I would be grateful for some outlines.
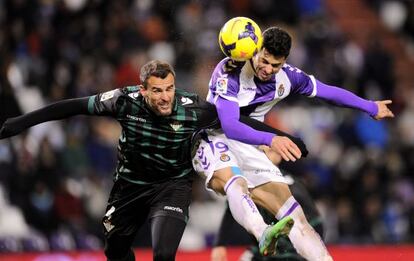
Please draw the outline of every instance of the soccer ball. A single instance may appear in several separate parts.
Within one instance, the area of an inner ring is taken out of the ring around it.
[[[259,26],[251,19],[246,17],[235,17],[226,22],[220,31],[219,36],[219,45],[223,53],[234,60],[239,61],[245,61],[251,59],[260,49],[262,45],[263,40],[261,30]]]

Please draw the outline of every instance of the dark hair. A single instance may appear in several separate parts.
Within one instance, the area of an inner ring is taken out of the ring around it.
[[[143,86],[146,87],[148,79],[152,76],[163,79],[169,75],[171,73],[175,78],[175,74],[174,70],[171,65],[166,62],[165,62],[158,60],[152,60],[142,66],[140,72],[140,79]]]
[[[276,57],[282,56],[286,58],[287,58],[290,52],[291,44],[291,38],[289,34],[287,32],[280,28],[276,27],[270,27],[263,32],[263,47],[261,48],[264,48],[271,54]]]

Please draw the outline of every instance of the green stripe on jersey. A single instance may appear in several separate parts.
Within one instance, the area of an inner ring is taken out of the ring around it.
[[[96,95],[92,95],[94,96],[90,96],[88,100],[88,111],[90,114],[94,114],[94,104]]]

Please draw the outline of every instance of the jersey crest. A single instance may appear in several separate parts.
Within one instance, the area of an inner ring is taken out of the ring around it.
[[[114,97],[115,90],[111,90],[111,91],[106,92],[102,94],[100,101],[102,102],[110,99]]]
[[[136,92],[128,94],[128,96],[136,100],[138,98],[139,94],[139,92]]]
[[[280,98],[284,93],[285,89],[283,84],[280,84],[277,90],[277,93]]]
[[[189,105],[194,103],[193,100],[190,99],[186,97],[182,97],[181,100],[183,106],[185,105]]]
[[[170,123],[170,126],[175,130],[173,131],[178,131],[182,126],[182,124],[177,121],[176,121],[172,123]]]

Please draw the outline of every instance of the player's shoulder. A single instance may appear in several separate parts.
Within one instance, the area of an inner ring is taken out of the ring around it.
[[[195,93],[184,90],[185,89],[176,88],[176,96],[178,97],[182,97],[195,98],[199,96]]]
[[[132,100],[139,100],[137,99],[141,96],[139,89],[141,88],[138,86],[125,86],[127,87],[122,87],[98,94],[98,100],[101,102],[106,102],[119,103],[117,104],[132,102]]]
[[[105,102],[109,101],[113,101],[117,99],[118,97],[122,95],[122,91],[119,89],[114,89],[104,92],[98,93],[95,95],[94,95],[90,97],[95,97],[96,101]]]
[[[136,85],[132,86],[126,86],[119,89],[118,90],[119,95],[126,96],[124,97],[129,97],[135,100],[141,95],[140,92],[140,86]]]
[[[137,85],[133,86],[126,86],[119,89],[123,94],[127,95],[133,93],[139,93],[140,89],[141,88]]]
[[[182,89],[177,88],[176,91],[176,96],[177,100],[179,103],[179,105],[184,106],[192,105],[193,106],[198,104],[199,102],[199,96],[195,93],[186,91]]]
[[[246,62],[237,62],[229,58],[226,58],[218,63],[213,73],[209,83],[209,87],[218,90],[224,90],[229,85],[234,86],[238,85],[240,74]]]
[[[287,63],[285,63],[282,68],[282,72],[283,70],[286,74],[290,75],[291,74],[302,74],[306,75],[306,73],[302,71],[302,70],[297,67]]]
[[[293,88],[307,85],[311,82],[314,82],[314,78],[312,75],[308,75],[308,74],[297,67],[294,66],[286,63],[282,68],[280,72],[281,74],[285,74],[285,77],[289,80],[292,85]]]

